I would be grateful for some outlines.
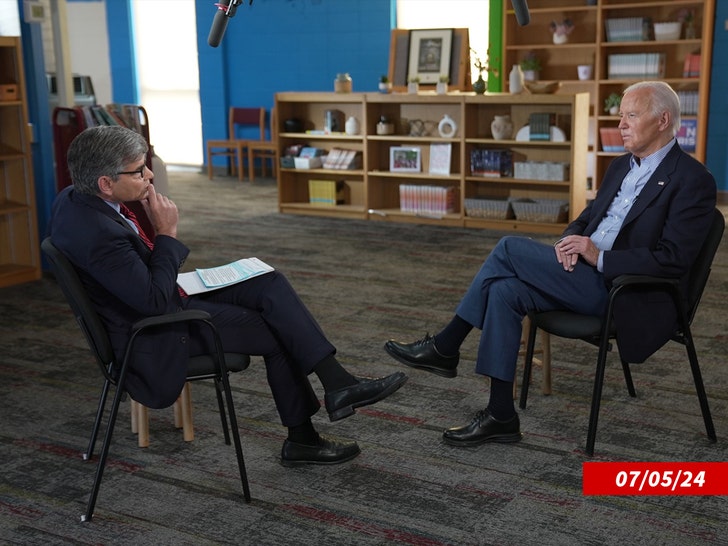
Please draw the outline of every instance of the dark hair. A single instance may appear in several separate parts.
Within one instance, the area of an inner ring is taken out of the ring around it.
[[[145,140],[140,134],[121,126],[100,126],[89,128],[80,133],[72,142],[67,153],[67,159],[70,176],[75,188],[81,193],[95,195],[99,192],[98,183],[99,177],[106,176],[116,180],[117,173],[130,163],[140,160],[148,150],[148,146]]]

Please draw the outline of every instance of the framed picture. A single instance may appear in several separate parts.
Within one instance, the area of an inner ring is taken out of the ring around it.
[[[419,83],[428,84],[437,84],[440,75],[450,76],[450,65],[453,29],[419,29],[410,31],[409,42],[408,81],[414,78],[419,78]]]
[[[430,174],[450,175],[452,149],[452,145],[449,143],[434,143],[430,145],[429,170]]]
[[[420,172],[421,168],[421,150],[417,147],[390,147],[390,172]]]

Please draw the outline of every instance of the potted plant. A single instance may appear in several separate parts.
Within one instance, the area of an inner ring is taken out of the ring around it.
[[[617,93],[611,93],[605,100],[604,111],[612,115],[617,115],[621,104],[621,95]]]
[[[449,76],[445,75],[440,75],[438,83],[436,85],[436,94],[446,94],[448,90]]]
[[[534,52],[529,52],[520,62],[520,67],[523,72],[525,82],[526,81],[535,81],[539,79],[539,73],[542,67],[541,62]]]
[[[484,94],[486,90],[486,82],[483,77],[483,72],[490,72],[491,69],[488,65],[488,56],[486,56],[486,60],[482,60],[478,55],[476,51],[471,48],[470,51],[472,65],[477,69],[478,74],[478,78],[473,84],[473,91],[477,94]],[[497,76],[497,70],[492,70],[496,76]]]
[[[414,76],[409,78],[408,87],[408,93],[414,94],[418,93],[419,89],[419,84],[420,80],[419,77]]]
[[[378,86],[379,90],[379,92],[384,93],[390,93],[392,88],[392,85],[388,77],[389,76],[383,75],[380,77],[380,81]]]

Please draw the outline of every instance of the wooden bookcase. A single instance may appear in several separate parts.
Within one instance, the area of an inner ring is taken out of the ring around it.
[[[562,85],[557,93],[589,92],[591,105],[589,132],[590,149],[588,170],[589,190],[596,190],[609,163],[618,153],[603,151],[600,139],[600,128],[617,126],[619,118],[604,112],[604,100],[612,93],[620,93],[631,83],[649,78],[609,78],[609,55],[640,53],[660,53],[665,55],[664,77],[659,77],[678,91],[692,91],[697,93],[698,104],[695,113],[682,115],[683,120],[694,120],[697,126],[694,157],[705,162],[713,28],[715,15],[714,0],[598,0],[592,3],[585,0],[529,0],[531,23],[526,27],[518,27],[513,9],[504,10],[503,35],[504,73],[531,52],[541,59],[542,67],[539,77],[540,81],[559,81]],[[606,29],[608,19],[642,18],[647,20],[644,39],[627,41],[609,41]],[[657,22],[677,21],[681,10],[692,10],[694,36],[689,35],[684,24],[679,39],[657,41],[653,39],[653,24]],[[570,18],[575,25],[566,43],[557,46],[553,42],[550,26],[552,21],[559,21]],[[699,77],[684,77],[683,72],[686,55],[700,52]],[[593,80],[578,80],[577,65],[593,65]]]
[[[305,169],[282,166],[278,173],[279,210],[284,213],[480,228],[556,234],[563,230],[567,220],[548,222],[473,217],[466,214],[465,199],[473,198],[501,200],[509,198],[553,199],[568,202],[570,220],[579,214],[586,204],[586,168],[589,97],[586,93],[571,95],[529,95],[454,93],[438,95],[433,92],[421,92],[417,94],[394,93],[390,94],[370,93],[337,94],[333,93],[278,93],[275,99],[278,124],[278,145],[281,158],[289,146],[304,145],[325,149],[344,148],[359,151],[362,155],[362,168],[354,170]],[[470,169],[470,152],[476,148],[511,151],[515,161],[547,161],[567,163],[569,167],[568,178],[562,181],[473,176]],[[400,188],[402,184],[455,188],[456,200],[453,212],[436,216],[410,213],[401,211]],[[528,123],[530,113],[551,112],[566,138],[561,141],[516,141],[516,132]],[[345,202],[334,206],[314,204],[309,201],[308,183],[311,178],[343,182]],[[422,168],[417,172],[391,172],[390,167],[390,149],[399,146],[420,148]],[[340,110],[347,119],[353,115],[360,123],[361,129],[358,135],[322,134],[326,110]],[[450,144],[451,157],[449,174],[433,174],[429,172],[430,147],[434,144]],[[491,123],[495,115],[510,115],[514,125],[513,138],[496,141],[491,133]],[[449,116],[457,127],[456,132],[446,137],[440,135],[438,124],[445,115]],[[377,125],[383,116],[394,124],[394,134],[377,134]],[[302,132],[286,132],[286,120],[297,119],[302,126]],[[410,136],[410,122],[420,122],[424,135]]]
[[[0,86],[13,86],[7,94],[3,93],[0,103],[0,182],[2,189],[0,196],[0,288],[16,284],[39,279],[41,275],[40,256],[37,228],[36,205],[31,149],[31,130],[28,120],[25,84],[20,37],[0,37]]]

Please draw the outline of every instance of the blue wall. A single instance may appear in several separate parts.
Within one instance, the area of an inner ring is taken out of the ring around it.
[[[728,191],[728,54],[728,32],[725,27],[725,22],[728,18],[728,2],[724,0],[716,1],[716,11],[712,63],[707,147],[706,156],[706,164],[716,178],[719,190]]]
[[[272,107],[275,93],[279,91],[331,91],[336,73],[347,72],[352,76],[354,91],[376,91],[380,76],[388,71],[390,32],[394,25],[393,10],[394,0],[256,0],[251,7],[245,0],[229,23],[220,46],[214,49],[206,43],[215,10],[210,0],[196,0],[201,111],[204,140],[227,138],[227,113],[230,105]]]

